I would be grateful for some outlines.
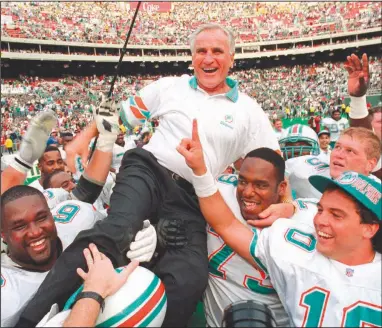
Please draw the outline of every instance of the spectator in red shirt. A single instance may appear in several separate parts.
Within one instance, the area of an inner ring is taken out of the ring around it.
[[[321,116],[319,115],[317,115],[313,112],[309,112],[310,117],[308,123],[311,128],[318,134],[319,131],[320,133],[320,126]]]

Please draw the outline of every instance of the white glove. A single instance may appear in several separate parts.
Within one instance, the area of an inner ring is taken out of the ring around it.
[[[157,243],[157,235],[154,227],[151,225],[149,220],[145,220],[143,223],[144,225],[143,229],[136,234],[135,241],[131,243],[130,247],[130,251],[127,252],[127,257],[131,260],[136,260],[140,262],[146,262],[150,261],[155,251]]]
[[[53,128],[57,123],[57,118],[54,112],[50,110],[48,110],[38,114],[32,121],[21,143],[19,154],[15,156],[10,165],[11,166],[18,171],[25,174],[32,168],[34,162],[42,156],[46,147],[49,136]]]
[[[106,98],[103,94],[102,96],[101,103],[97,109],[93,112],[99,134],[96,147],[98,149],[105,152],[112,152],[117,136],[119,132],[119,113],[121,108],[121,104],[116,102],[110,98]]]

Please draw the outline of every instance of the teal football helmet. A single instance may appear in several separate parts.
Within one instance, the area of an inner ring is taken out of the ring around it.
[[[286,129],[285,129],[279,141],[280,147],[283,154],[285,160],[301,156],[308,155],[318,155],[320,152],[318,137],[314,130],[308,126],[300,124],[296,124]]]

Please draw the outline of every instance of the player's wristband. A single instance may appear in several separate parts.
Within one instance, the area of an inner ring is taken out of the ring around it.
[[[88,292],[82,292],[78,294],[76,298],[75,303],[79,300],[81,299],[88,298],[94,299],[96,301],[100,304],[101,311],[103,312],[104,306],[105,305],[104,298],[99,294],[95,292],[90,291]]]
[[[361,97],[356,97],[350,96],[350,110],[349,117],[353,119],[360,119],[364,118],[368,116],[367,103],[366,99],[366,95]]]
[[[215,180],[207,168],[207,171],[203,176],[198,176],[193,173],[192,174],[192,181],[195,191],[196,195],[201,198],[203,198],[211,196],[217,192],[218,190]]]

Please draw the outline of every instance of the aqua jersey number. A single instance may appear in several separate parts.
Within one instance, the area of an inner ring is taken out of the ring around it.
[[[73,204],[66,204],[63,206],[58,210],[56,215],[54,215],[54,221],[60,223],[68,223],[72,221],[79,211],[80,210],[80,206]]]

